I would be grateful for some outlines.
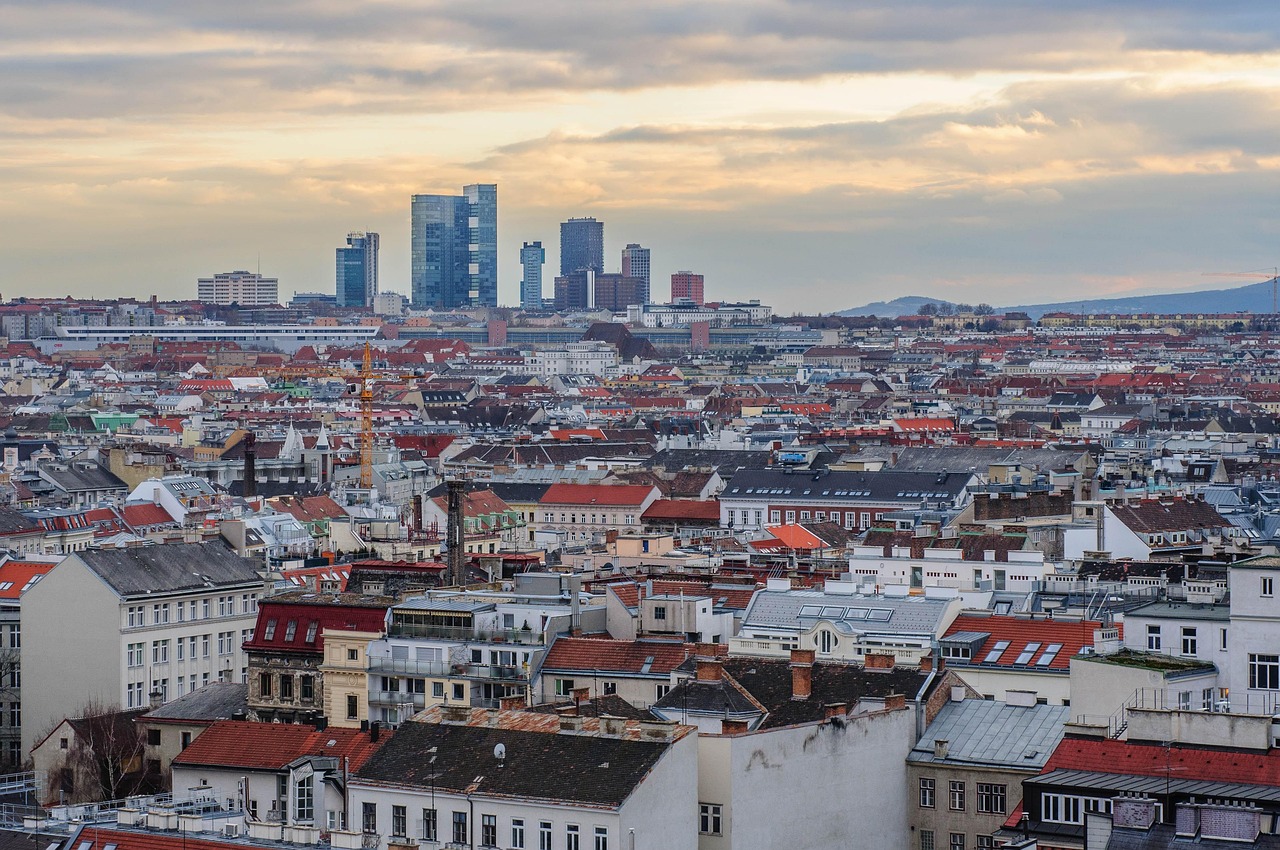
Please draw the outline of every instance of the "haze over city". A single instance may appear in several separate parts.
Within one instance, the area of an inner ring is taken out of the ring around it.
[[[287,291],[333,289],[333,252],[349,230],[382,234],[382,288],[409,292],[409,197],[476,183],[499,185],[499,302],[517,303],[522,241],[541,239],[555,268],[558,223],[573,215],[604,220],[607,259],[631,241],[652,247],[654,281],[686,267],[702,271],[717,298],[763,298],[783,310],[834,310],[906,293],[997,304],[1227,285],[1201,273],[1274,266],[1280,18],[1264,3],[1100,3],[1057,6],[1000,3],[684,2],[489,4],[298,2],[270,4],[54,3],[6,6],[0,39],[0,224],[6,233],[1,294],[194,297],[197,277],[260,264]]]

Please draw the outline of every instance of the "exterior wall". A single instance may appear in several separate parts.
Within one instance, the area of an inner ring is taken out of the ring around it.
[[[1280,655],[1276,637],[1280,625],[1280,597],[1263,595],[1264,579],[1270,579],[1273,588],[1280,586],[1280,569],[1267,569],[1232,567],[1228,574],[1231,603],[1229,646],[1223,671],[1226,685],[1229,687],[1234,710],[1246,710],[1245,701],[1257,703],[1258,708],[1271,711],[1263,704],[1276,698],[1277,692],[1249,688],[1249,654]]]
[[[606,695],[606,685],[612,685],[617,696],[634,706],[644,708],[650,706],[659,699],[657,689],[660,685],[670,687],[671,681],[669,676],[639,676],[615,673],[607,670],[581,671],[572,672],[543,670],[536,692],[542,702],[563,702],[567,697],[568,687],[557,688],[557,680],[571,680],[574,688],[589,688],[592,699]]]
[[[1033,670],[995,670],[954,666],[949,668],[982,695],[1003,701],[1007,690],[1035,691],[1037,697],[1046,699],[1049,705],[1071,705],[1071,685],[1070,676],[1063,673],[1039,673]]]
[[[320,669],[320,658],[315,656],[278,655],[255,652],[249,657],[248,706],[263,719],[279,718],[289,720],[319,713],[325,706],[323,679]],[[310,677],[312,692],[310,698],[303,698],[302,685],[305,677]],[[282,696],[282,682],[292,678],[291,697]],[[262,686],[264,676],[270,679],[270,693],[265,695]]]
[[[1139,610],[1125,615],[1124,646],[1139,652],[1156,652],[1172,656],[1198,660],[1226,668],[1230,643],[1229,620],[1184,619],[1146,616]],[[1182,653],[1184,629],[1194,629],[1195,651],[1191,653]],[[1153,626],[1159,629],[1160,639],[1158,648],[1150,645],[1148,638],[1148,629]]]
[[[246,779],[245,806],[251,811],[256,810],[258,820],[273,820],[282,815],[271,816],[273,811],[281,812],[289,807],[289,798],[279,798],[278,776],[289,774],[285,771],[245,770],[241,768],[227,767],[174,766],[172,774],[172,787],[179,791],[204,786],[212,789],[212,796],[218,800],[235,800],[240,797],[239,782]],[[328,812],[343,813],[343,798],[332,783],[316,781],[315,812],[314,823],[322,827],[328,822]],[[322,774],[316,773],[318,781]]]
[[[22,625],[25,639],[22,699],[22,752],[29,753],[38,736],[46,734],[52,724],[79,713],[89,701],[108,706],[122,706],[125,658],[121,630],[122,612],[118,597],[75,557],[68,557],[25,593],[22,602]]]
[[[365,632],[348,632],[325,629],[322,635],[325,648],[323,661],[319,669],[324,684],[321,703],[323,713],[331,725],[338,727],[358,728],[362,721],[369,720],[368,689],[368,644],[379,638],[380,634]],[[352,718],[348,713],[348,696],[356,697],[356,715]],[[356,652],[355,660],[348,658],[351,650]]]
[[[162,773],[168,773],[173,760],[185,749],[183,741],[185,736],[188,744],[200,735],[208,726],[204,723],[195,723],[141,722],[144,739],[144,756],[146,760],[158,762]],[[149,733],[153,730],[158,731],[161,742],[157,745],[149,744]]]
[[[734,850],[773,850],[780,847],[819,850],[847,845],[853,835],[860,847],[908,848],[907,813],[903,791],[906,781],[906,758],[915,739],[915,709],[909,708],[847,718],[842,722],[815,723],[736,736],[728,739],[727,753],[721,756],[719,743],[711,745],[699,768],[699,802],[723,805],[723,839],[704,838],[701,849],[724,848],[730,834]]]
[[[1117,714],[1123,705],[1132,705],[1137,690],[1142,692],[1141,700],[1150,707],[1150,702],[1155,701],[1158,707],[1176,707],[1179,693],[1190,693],[1191,708],[1200,708],[1204,690],[1216,691],[1216,672],[1212,670],[1167,676],[1159,671],[1106,662],[1103,658],[1078,657],[1070,660],[1072,704],[1072,719],[1086,719],[1092,722],[1103,722]]]
[[[965,848],[977,847],[977,836],[994,834],[1001,827],[1011,811],[1022,800],[1022,779],[1035,774],[1032,770],[1023,772],[954,765],[941,762],[907,764],[906,796],[911,845],[902,845],[919,847],[921,831],[933,831],[935,848],[949,848],[951,833],[965,834]],[[978,813],[978,783],[1005,785],[1005,810],[1001,813]],[[964,783],[965,795],[964,809],[958,811],[950,808],[950,785],[952,781]],[[920,782],[922,778],[934,780],[933,808],[921,806]]]

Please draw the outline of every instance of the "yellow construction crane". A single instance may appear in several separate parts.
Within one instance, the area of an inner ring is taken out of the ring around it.
[[[1256,279],[1261,276],[1271,273],[1269,280],[1265,278],[1259,282],[1270,282],[1272,286],[1272,315],[1280,313],[1280,304],[1278,304],[1278,297],[1277,285],[1280,278],[1280,267],[1272,267],[1255,270],[1239,272],[1224,272],[1202,273],[1203,276],[1247,278]]]

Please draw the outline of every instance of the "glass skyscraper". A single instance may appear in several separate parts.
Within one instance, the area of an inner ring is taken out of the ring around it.
[[[462,195],[413,195],[411,201],[411,299],[413,307],[446,309],[497,305],[497,184],[475,184],[464,187]]]
[[[347,246],[336,249],[336,302],[338,307],[371,307],[378,290],[378,264],[379,234],[372,232],[351,232],[346,238]]]
[[[603,272],[603,223],[593,218],[572,218],[561,224],[561,232],[560,275],[565,276],[582,269],[588,269],[598,274]]]
[[[523,274],[520,292],[521,307],[526,310],[540,310],[543,306],[542,268],[545,262],[545,251],[540,241],[522,243],[520,258]]]

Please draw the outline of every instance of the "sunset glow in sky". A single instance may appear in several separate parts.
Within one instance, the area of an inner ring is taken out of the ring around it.
[[[408,293],[409,195],[489,181],[499,184],[500,301],[517,301],[519,244],[539,238],[548,247],[547,280],[558,267],[558,222],[591,214],[605,221],[606,265],[615,266],[626,241],[652,247],[655,296],[666,298],[669,273],[686,267],[706,274],[708,298],[760,298],[783,312],[833,310],[908,294],[1001,305],[1245,284],[1202,274],[1275,266],[1280,249],[1280,11],[1270,2],[943,3],[750,0],[404,2],[127,0],[113,3],[0,3],[0,216],[4,260],[0,294],[194,297],[196,277],[260,264],[286,291],[333,291],[334,252],[350,229],[382,233],[382,289]]]

